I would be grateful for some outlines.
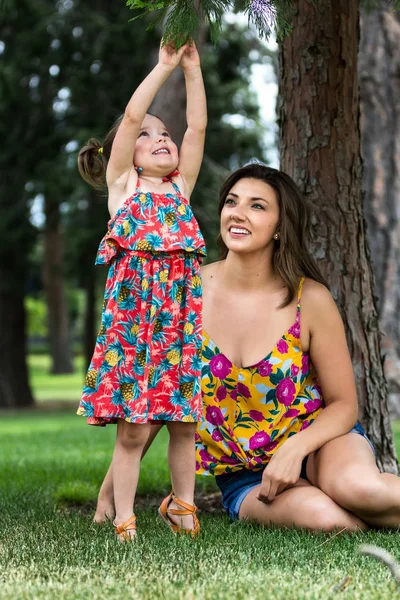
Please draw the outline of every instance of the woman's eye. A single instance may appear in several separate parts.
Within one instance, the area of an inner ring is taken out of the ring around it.
[[[231,198],[227,198],[225,202],[225,204],[234,204],[234,200]]]
[[[264,210],[264,206],[260,205],[262,204],[256,203],[251,206],[258,209]]]

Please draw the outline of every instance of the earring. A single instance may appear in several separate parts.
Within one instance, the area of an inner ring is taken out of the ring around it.
[[[278,231],[276,234],[275,232],[274,238],[275,240],[279,240],[280,239],[280,235]]]
[[[142,174],[140,173],[144,170],[143,169],[142,167],[135,167],[136,170],[138,174]]]

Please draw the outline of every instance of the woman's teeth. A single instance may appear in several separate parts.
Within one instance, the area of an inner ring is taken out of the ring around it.
[[[251,233],[246,229],[238,228],[236,227],[232,227],[230,230],[231,233],[238,234],[243,234],[248,235]]]

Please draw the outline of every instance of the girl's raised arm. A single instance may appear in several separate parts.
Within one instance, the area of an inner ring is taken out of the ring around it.
[[[114,140],[107,168],[106,178],[108,187],[116,186],[124,188],[127,183],[129,175],[134,168],[133,161],[135,146],[140,130],[141,125],[149,107],[162,85],[180,62],[187,46],[183,46],[177,53],[174,46],[167,43],[164,47],[160,47],[158,64],[154,68],[134,92],[126,108]]]
[[[187,128],[182,143],[180,153],[179,170],[185,183],[188,197],[190,197],[198,176],[203,158],[205,138],[205,134],[207,123],[207,112],[206,97],[200,64],[200,59],[194,42],[192,40],[186,47],[181,59],[181,66],[184,72],[186,85],[187,97],[187,108],[186,112],[187,124]]]

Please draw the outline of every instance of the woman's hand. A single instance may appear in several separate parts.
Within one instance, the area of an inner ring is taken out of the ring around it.
[[[200,57],[195,44],[194,40],[189,40],[185,46],[185,50],[183,54],[181,59],[180,64],[184,72],[190,71],[193,67],[200,67]]]
[[[266,468],[264,470],[262,479],[260,492],[258,496],[259,500],[265,503],[272,502],[278,494],[295,485],[300,477],[302,462],[305,456],[298,444],[294,443],[294,436],[285,441],[279,449],[275,452]]]
[[[159,51],[159,64],[167,66],[172,70],[176,68],[181,61],[183,55],[188,47],[187,43],[177,51],[174,42],[168,42],[164,46],[162,40]]]

